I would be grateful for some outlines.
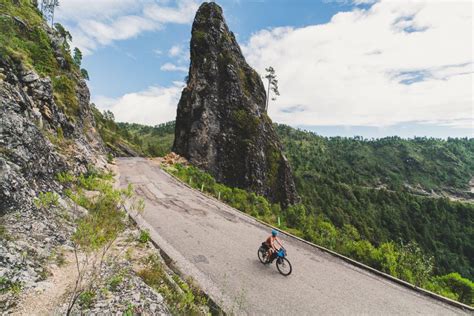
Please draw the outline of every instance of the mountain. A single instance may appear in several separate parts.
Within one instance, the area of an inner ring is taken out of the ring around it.
[[[246,62],[233,33],[229,31],[224,19],[221,8],[215,3],[203,3],[197,11],[192,29],[191,48],[191,63],[186,87],[182,92],[177,111],[175,135],[173,151],[185,157],[193,164],[209,172],[219,181],[234,187],[243,188],[263,195],[273,202],[278,202],[285,206],[295,203],[298,199],[290,166],[282,151],[281,144],[265,109],[265,90],[259,75]]]

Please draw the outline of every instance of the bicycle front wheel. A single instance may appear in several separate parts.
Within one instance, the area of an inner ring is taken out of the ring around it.
[[[280,258],[276,261],[276,265],[278,270],[282,275],[286,276],[290,275],[292,271],[292,267],[290,262],[285,258]]]

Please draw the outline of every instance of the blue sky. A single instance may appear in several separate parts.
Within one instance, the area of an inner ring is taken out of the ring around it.
[[[112,97],[118,97],[126,93],[141,90],[151,85],[166,85],[174,81],[183,79],[187,73],[180,73],[160,71],[160,67],[165,63],[169,62],[173,63],[175,58],[168,56],[167,52],[175,45],[181,45],[184,51],[188,51],[191,29],[191,23],[187,24],[168,24],[165,29],[154,32],[146,32],[128,40],[115,42],[111,45],[100,48],[91,55],[84,56],[83,65],[91,74],[90,86],[92,93]],[[243,1],[227,0],[218,2],[224,9],[229,27],[238,37],[238,41],[247,42],[252,34],[258,30],[291,25],[297,27],[328,22],[333,15],[342,10],[350,10],[354,5],[334,2],[330,3],[308,0],[297,0],[291,5],[289,0],[257,1]],[[181,64],[187,66],[189,62],[188,57]],[[157,49],[163,54],[156,54]],[[133,75],[129,74],[133,70]]]
[[[276,68],[282,94],[270,107],[269,113],[274,121],[313,130],[324,135],[379,137],[394,135],[404,136],[473,137],[473,70],[472,43],[472,4],[468,1],[460,1],[455,5],[445,6],[441,1],[422,2],[354,0],[321,1],[303,0],[222,0],[217,3],[223,7],[228,26],[235,33],[249,63],[261,74],[266,66],[272,65]],[[62,1],[57,18],[70,29],[74,38],[73,45],[81,48],[84,53],[83,66],[89,71],[92,100],[100,109],[111,109],[119,121],[131,121],[153,125],[174,119],[177,103],[189,63],[189,44],[192,19],[200,0],[94,0],[87,7],[82,0]]]

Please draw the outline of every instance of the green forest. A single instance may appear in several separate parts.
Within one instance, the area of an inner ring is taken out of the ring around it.
[[[337,251],[380,270],[415,284],[472,305],[474,270],[474,203],[467,201],[473,197],[469,190],[469,181],[474,173],[474,139],[461,138],[443,140],[431,138],[404,139],[396,137],[369,140],[361,138],[323,137],[311,132],[295,129],[289,126],[274,124],[284,147],[284,151],[292,166],[301,203],[282,211],[279,205],[272,205],[262,197],[236,188],[228,188],[215,182],[210,175],[191,167],[174,167],[174,174],[186,181],[193,177],[193,185],[217,196],[219,190],[222,199],[234,207],[275,225],[277,216],[282,220],[282,228],[311,241]],[[162,156],[170,152],[174,136],[174,121],[153,127],[126,123],[113,123],[116,133],[135,146],[145,156]]]
[[[402,243],[416,241],[424,251],[435,259],[435,272],[442,274],[456,271],[469,278],[474,280],[474,204],[453,201],[437,194],[444,192],[457,193],[468,198],[468,183],[474,172],[474,139],[452,139],[444,140],[428,138],[418,138],[407,140],[396,137],[392,137],[375,140],[364,140],[360,138],[322,137],[312,133],[294,129],[288,126],[278,125],[277,130],[294,172],[298,191],[309,216],[323,216],[338,228],[348,224],[354,226],[363,238],[376,245],[389,241]]]

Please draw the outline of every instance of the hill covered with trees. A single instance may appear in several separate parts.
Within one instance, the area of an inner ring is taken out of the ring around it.
[[[474,279],[474,204],[458,202],[440,195],[447,192],[469,198],[469,182],[474,173],[474,140],[465,138],[444,140],[428,138],[402,139],[397,136],[374,140],[365,140],[360,138],[322,137],[310,132],[298,130],[284,125],[278,125],[277,131],[285,147],[285,152],[295,172],[297,188],[307,212],[306,216],[322,216],[339,228],[349,224],[356,228],[361,237],[376,245],[389,241],[404,243],[415,240],[425,252],[435,258],[435,270],[439,273],[446,273],[456,271],[469,278]]]

